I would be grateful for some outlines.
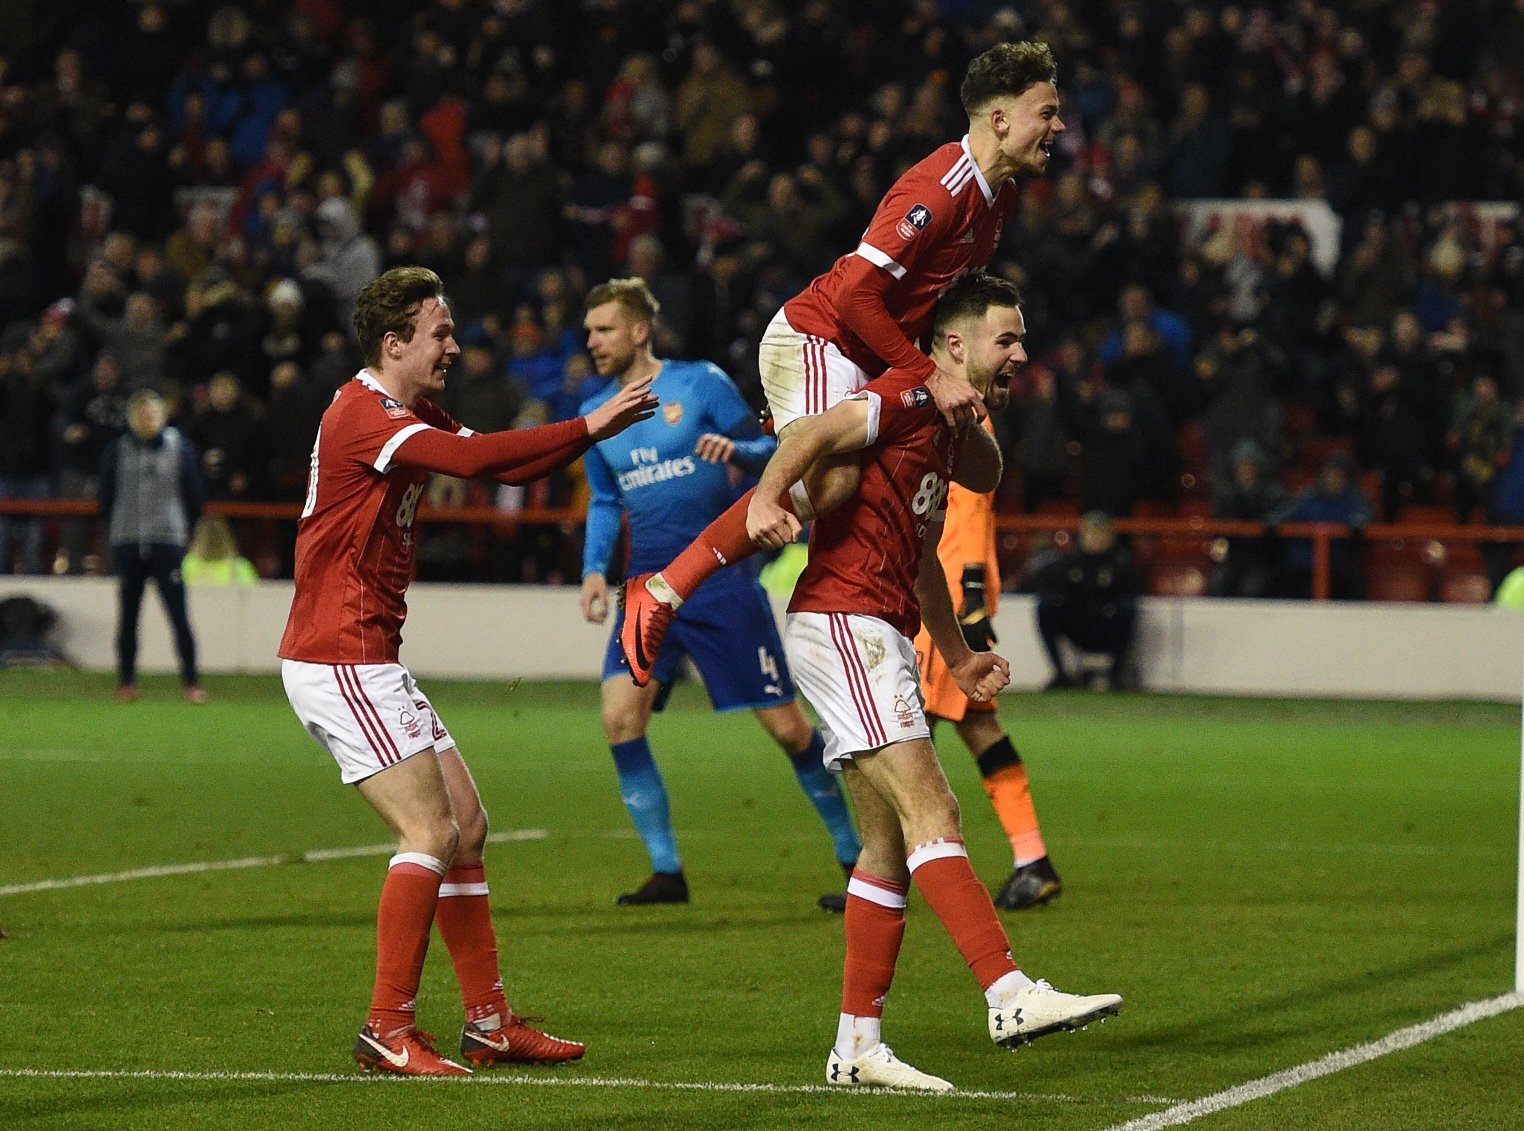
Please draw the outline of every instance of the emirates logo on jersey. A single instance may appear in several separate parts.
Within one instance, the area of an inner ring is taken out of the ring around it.
[[[924,205],[918,203],[912,207],[902,219],[897,223],[897,231],[900,236],[907,240],[913,239],[920,231],[925,229],[932,219],[932,212]]]
[[[665,421],[671,426],[676,426],[681,420],[683,416],[683,407],[681,403],[676,402],[673,402],[662,405],[662,414]]]

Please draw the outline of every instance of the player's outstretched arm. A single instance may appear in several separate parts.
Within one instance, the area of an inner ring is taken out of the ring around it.
[[[975,652],[968,647],[956,618],[946,580],[936,554],[943,523],[939,520],[928,524],[916,586],[923,623],[959,687],[971,701],[981,702],[990,700],[1009,683],[1009,666],[1005,659],[991,651]]]
[[[957,465],[953,472],[953,480],[964,488],[982,494],[995,490],[999,485],[1003,470],[1003,461],[998,444],[993,435],[983,426],[971,425],[964,429],[964,441]]]
[[[764,470],[748,506],[747,533],[757,545],[779,548],[795,541],[802,527],[797,516],[781,504],[790,489],[816,461],[823,457],[862,450],[870,441],[871,412],[867,399],[855,398],[840,402],[823,414],[799,419],[789,426]]]

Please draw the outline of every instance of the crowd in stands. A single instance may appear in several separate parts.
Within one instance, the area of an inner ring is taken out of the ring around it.
[[[898,172],[965,128],[955,92],[968,58],[999,39],[1043,38],[1059,60],[1066,130],[1047,179],[1028,184],[994,265],[1023,286],[1033,360],[999,429],[1010,470],[1002,507],[1163,514],[1193,494],[1225,516],[1261,517],[1308,502],[1318,467],[1339,461],[1373,517],[1391,519],[1412,505],[1445,505],[1458,520],[1524,521],[1524,218],[1524,6],[1507,0],[1209,3],[1202,0],[843,0],[237,0],[211,5],[181,0],[7,0],[0,22],[0,496],[93,498],[98,462],[134,389],[158,388],[200,452],[210,500],[300,501],[316,422],[333,390],[359,367],[346,319],[356,290],[386,266],[423,262],[445,277],[463,349],[444,406],[479,430],[568,417],[597,380],[581,348],[581,295],[611,275],[643,276],[664,305],[659,355],[715,360],[756,400],[755,341],[776,307],[854,243],[876,200]],[[574,533],[521,526],[480,562],[463,532],[421,568],[501,580],[576,580]],[[0,571],[82,570],[94,534],[88,519],[66,523],[51,562],[35,522],[3,520]],[[1268,220],[1227,212],[1193,230],[1179,206],[1221,199],[1295,201]],[[574,504],[579,485],[565,477],[499,506]],[[1244,465],[1275,490],[1234,491]],[[493,502],[476,484],[455,496]]]

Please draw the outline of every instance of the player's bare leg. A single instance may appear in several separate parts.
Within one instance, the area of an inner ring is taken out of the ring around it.
[[[376,975],[368,1017],[354,1044],[354,1058],[365,1069],[409,1075],[459,1075],[470,1070],[437,1054],[431,1037],[416,1027],[415,1002],[443,876],[456,849],[459,835],[451,812],[447,788],[435,752],[429,748],[358,782],[357,788],[395,834],[399,851],[390,862],[378,905]]]
[[[839,1086],[881,1086],[943,1091],[953,1088],[946,1080],[923,1072],[899,1060],[882,1038],[881,1021],[905,927],[904,911],[909,882],[899,814],[851,762],[842,771],[863,835],[863,848],[848,886],[844,926],[846,943],[843,973],[842,1003],[837,1035],[826,1065],[826,1082]]]
[[[922,737],[855,756],[854,763],[899,817],[908,854],[906,863],[913,882],[947,930],[985,993],[991,1039],[1010,1049],[1052,1032],[1080,1028],[1118,1012],[1123,999],[1115,994],[1081,996],[1060,992],[1044,981],[1033,982],[1013,961],[1009,942],[988,893],[973,872],[962,839],[957,806],[930,740]]]
[[[469,769],[454,745],[438,751],[438,761],[459,833],[459,845],[441,884],[435,920],[448,951],[459,983],[466,1016],[460,1041],[463,1056],[477,1066],[512,1063],[553,1064],[577,1060],[586,1050],[582,1043],[554,1037],[530,1026],[509,1007],[501,978],[496,936],[491,916],[484,858],[489,821]]]

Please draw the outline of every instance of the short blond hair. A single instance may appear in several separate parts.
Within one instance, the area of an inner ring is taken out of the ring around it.
[[[660,311],[660,304],[643,278],[636,277],[617,279],[612,279],[591,289],[586,298],[585,309],[589,310],[610,302],[618,303],[638,320],[654,321]]]

